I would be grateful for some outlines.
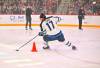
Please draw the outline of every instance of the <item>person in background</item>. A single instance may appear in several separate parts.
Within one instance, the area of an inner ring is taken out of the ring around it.
[[[79,26],[79,29],[82,30],[82,20],[83,20],[85,15],[85,11],[84,11],[83,7],[80,7],[78,13]]]
[[[28,23],[29,25],[29,29],[32,30],[31,23],[32,17],[31,19],[32,10],[30,6],[28,5],[26,9],[26,27],[25,27],[27,31],[28,29]]]

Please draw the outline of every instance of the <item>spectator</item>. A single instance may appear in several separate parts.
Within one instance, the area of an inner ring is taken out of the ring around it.
[[[33,11],[34,9],[34,14],[40,14],[41,12],[45,12],[47,14],[59,14],[57,13],[62,14],[77,14],[79,6],[83,6],[85,7],[84,9],[87,15],[88,14],[96,15],[98,14],[99,16],[100,12],[100,0],[95,0],[95,2],[92,0],[69,0],[71,1],[67,0],[11,0],[13,1],[9,0],[0,0],[0,14],[24,14],[23,7],[27,7],[26,6],[28,2],[31,6],[32,8]],[[63,7],[65,8],[62,8],[61,6],[64,5]]]

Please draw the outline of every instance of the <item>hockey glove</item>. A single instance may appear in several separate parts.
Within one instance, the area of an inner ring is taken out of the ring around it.
[[[38,36],[39,35],[40,36],[44,36],[44,32],[39,32]]]

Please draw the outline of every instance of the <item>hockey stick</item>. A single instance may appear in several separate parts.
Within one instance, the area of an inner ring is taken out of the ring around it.
[[[26,45],[38,36],[38,33],[37,35],[28,41],[17,49],[16,50],[16,51],[20,51],[18,50],[20,49]]]

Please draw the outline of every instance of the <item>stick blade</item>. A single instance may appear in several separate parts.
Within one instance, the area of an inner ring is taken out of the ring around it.
[[[18,49],[15,51],[20,51]]]

